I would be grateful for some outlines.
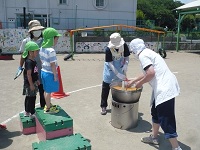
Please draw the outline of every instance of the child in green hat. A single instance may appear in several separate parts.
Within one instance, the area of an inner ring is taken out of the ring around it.
[[[25,107],[25,111],[24,116],[29,116],[32,118],[34,117],[35,109],[36,93],[37,95],[38,90],[38,86],[40,83],[39,84],[38,71],[37,64],[35,60],[36,56],[37,56],[39,51],[39,47],[35,42],[31,41],[28,41],[25,46],[25,50],[22,55],[22,56],[25,60],[25,66],[23,74],[24,79],[23,94],[24,96],[25,94],[25,104],[24,102]]]
[[[42,81],[45,93],[44,93],[46,104],[46,105],[44,109],[44,113],[57,113],[60,111],[56,108],[58,107],[53,106],[50,101],[51,99],[51,93],[60,91],[59,90],[59,84],[57,70],[58,65],[57,62],[56,52],[54,48],[52,47],[55,46],[57,44],[59,36],[62,36],[53,28],[49,28],[51,27],[47,28],[43,31],[43,41],[42,46],[39,53],[40,55],[40,59],[42,63],[41,76]]]

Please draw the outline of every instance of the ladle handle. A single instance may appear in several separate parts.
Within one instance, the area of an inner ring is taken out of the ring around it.
[[[122,81],[122,90],[125,90],[125,81]]]

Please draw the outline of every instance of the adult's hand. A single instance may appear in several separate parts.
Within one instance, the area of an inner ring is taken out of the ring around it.
[[[118,72],[116,76],[120,79],[122,80],[126,80],[126,76],[123,74],[119,73]]]
[[[127,72],[127,68],[128,68],[127,64],[124,64],[123,68],[122,66],[122,70],[125,74]]]
[[[143,84],[140,82],[136,82],[135,84],[135,88],[141,88]]]

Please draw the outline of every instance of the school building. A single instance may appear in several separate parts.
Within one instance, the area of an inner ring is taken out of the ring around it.
[[[0,6],[0,29],[13,28],[22,29],[27,28],[28,21],[35,19],[39,20],[43,26],[50,26],[61,30],[81,28],[89,27],[102,26],[116,24],[122,24],[134,26],[136,25],[136,18],[137,0],[77,0],[0,0],[1,5]]]

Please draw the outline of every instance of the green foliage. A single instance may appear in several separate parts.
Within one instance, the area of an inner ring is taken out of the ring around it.
[[[125,31],[121,31],[121,36],[124,37],[128,37],[129,36],[129,32]]]
[[[154,30],[162,31],[165,31],[163,27],[157,26],[156,27],[155,25]]]
[[[93,34],[96,36],[104,36],[104,29],[94,29]]]
[[[108,30],[100,29],[96,29],[94,30],[93,31],[93,35],[96,36],[102,36],[109,37],[112,33],[116,32],[120,33],[122,37],[126,37],[130,35],[129,34],[127,31],[119,30]]]
[[[166,37],[170,38],[171,37],[175,37],[176,34],[172,31],[167,31],[166,33]]]
[[[154,11],[152,7],[151,8],[151,4],[149,0],[138,0],[137,3],[137,10],[138,10],[142,11],[145,15],[145,17],[149,19],[153,19],[154,21],[152,13]]]
[[[150,29],[154,28],[155,24],[155,21],[153,20],[137,20],[136,23],[137,28],[138,27],[145,28],[149,28]]]
[[[141,10],[137,10],[136,12],[136,16],[137,20],[145,20],[145,15]]]
[[[187,14],[189,15],[187,15],[184,17],[182,23],[181,21],[181,25],[182,31],[188,31],[188,32],[192,30],[193,30],[193,29],[196,25],[195,20],[195,16],[193,15]]]
[[[200,32],[192,32],[188,35],[187,39],[191,39],[195,40],[200,39]]]
[[[145,28],[153,29],[154,28],[154,24],[151,22],[153,21],[147,20],[145,22]]]
[[[137,7],[138,11],[142,11],[144,14],[146,19],[151,20],[155,20],[155,25],[158,26],[164,27],[166,26],[170,29],[171,29],[175,28],[176,24],[176,20],[177,16],[175,15],[177,15],[175,11],[172,11],[176,8],[182,5],[183,5],[180,1],[175,2],[172,0],[138,0],[138,2]]]
[[[105,37],[109,37],[112,33],[115,33],[112,31],[108,30],[104,32]]]

